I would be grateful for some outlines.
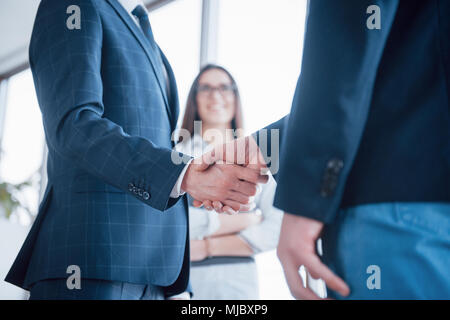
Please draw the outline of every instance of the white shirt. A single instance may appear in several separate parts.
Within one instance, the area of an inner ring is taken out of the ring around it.
[[[140,29],[140,25],[138,19],[132,13],[136,6],[140,5],[146,10],[147,10],[142,0],[119,0],[119,2],[139,27]],[[186,171],[189,165],[192,160],[185,165],[185,166],[174,186],[169,197],[173,198],[177,198],[185,193],[185,192],[181,190],[181,185]],[[186,299],[190,299],[190,293],[186,292],[181,293],[181,294],[169,297],[171,299],[177,298]]]
[[[148,12],[145,5],[142,0],[119,0],[119,2],[123,7],[129,14],[138,26],[140,26],[139,23],[138,19],[132,14],[132,11],[139,5],[140,5]]]
[[[140,5],[146,10],[147,10],[142,0],[119,0],[119,2],[132,18],[140,29],[140,27],[139,20],[132,13],[132,12],[136,7],[136,6]],[[188,167],[192,160],[186,164],[174,186],[170,194],[171,199],[172,198],[177,198],[185,194],[185,192],[181,189],[181,185],[184,178],[184,176]]]

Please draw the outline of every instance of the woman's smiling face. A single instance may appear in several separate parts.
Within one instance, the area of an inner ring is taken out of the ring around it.
[[[236,98],[231,80],[225,72],[219,69],[212,69],[203,73],[199,79],[197,94],[198,115],[205,125],[214,126],[221,126],[230,124],[235,114],[236,104]]]

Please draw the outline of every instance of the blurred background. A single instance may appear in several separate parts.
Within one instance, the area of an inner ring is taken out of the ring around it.
[[[201,66],[210,63],[217,63],[228,69],[235,78],[240,89],[246,132],[250,133],[280,118],[289,112],[294,91],[300,69],[307,0],[146,0],[145,4],[150,12],[150,17],[156,40],[170,61],[175,74],[179,90],[181,118],[183,114],[188,91]],[[25,292],[3,281],[6,274],[21,246],[37,212],[38,205],[46,184],[46,149],[41,116],[37,101],[32,77],[28,62],[28,45],[39,0],[1,0],[0,5],[0,299],[19,299],[28,297]],[[259,277],[260,299],[291,299],[281,267],[273,250],[256,256]]]

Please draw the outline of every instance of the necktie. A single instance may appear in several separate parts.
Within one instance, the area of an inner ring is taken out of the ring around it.
[[[140,5],[138,5],[132,12],[132,14],[138,18],[141,28],[145,35],[147,39],[155,50],[157,49],[153,34],[148,15],[145,9]]]
[[[138,18],[141,28],[143,32],[150,44],[153,50],[153,54],[156,58],[156,64],[155,68],[163,77],[164,81],[164,85],[167,86],[167,76],[165,68],[163,64],[161,56],[158,48],[154,39],[153,33],[147,12],[140,4],[132,11],[132,14]],[[168,90],[165,87],[164,90]]]

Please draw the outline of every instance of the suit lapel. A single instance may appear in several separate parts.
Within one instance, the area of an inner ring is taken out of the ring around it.
[[[178,97],[177,86],[174,74],[172,69],[168,60],[160,48],[158,47],[165,68],[167,72],[169,85],[168,86],[169,99],[169,103],[171,107],[172,115],[171,119],[172,131],[175,130],[177,123],[179,111],[179,102]]]
[[[152,66],[153,71],[157,78],[160,89],[162,93],[167,111],[171,118],[171,112],[166,91],[164,88],[164,82],[163,75],[160,74],[155,67],[157,63],[159,63],[155,56],[151,52],[150,44],[143,33],[132,19],[128,13],[117,0],[107,0],[130,30],[140,44],[144,50]]]

